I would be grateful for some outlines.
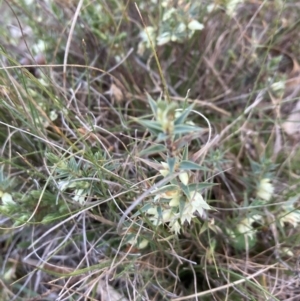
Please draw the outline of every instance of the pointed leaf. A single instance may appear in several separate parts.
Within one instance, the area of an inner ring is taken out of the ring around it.
[[[167,137],[168,138],[170,137],[166,134],[161,132],[159,133],[158,133],[157,137],[156,142],[166,141]]]
[[[184,123],[187,117],[193,108],[194,106],[194,104],[193,104],[191,105],[183,111],[181,115],[177,118],[176,119],[174,122],[175,125],[185,124]]]
[[[204,182],[202,183],[195,183],[188,185],[190,191],[196,191],[200,192],[203,189],[210,188],[219,184],[214,183],[210,183]]]
[[[140,120],[138,119],[135,121],[139,123],[149,130],[152,130],[156,132],[159,131],[157,132],[162,132],[163,130],[161,126],[157,121],[145,120]]]
[[[166,115],[170,116],[171,115],[173,116],[175,114],[175,110],[178,108],[178,104],[174,102],[170,102],[172,103],[168,104],[165,110],[166,110]]]
[[[178,185],[174,184],[169,184],[171,185],[166,185],[151,192],[153,193],[150,194],[154,194],[154,195],[163,193],[167,192],[171,192],[176,190],[177,188],[178,190]]]
[[[187,198],[191,197],[190,196],[190,191],[189,186],[191,185],[187,185],[187,186],[182,183],[180,183],[180,187]]]
[[[147,93],[146,92],[147,98],[148,101],[154,116],[156,116],[157,110],[157,105],[156,103],[151,96]]]
[[[180,218],[182,215],[183,211],[186,204],[186,200],[184,196],[182,196],[179,201],[179,206]]]
[[[188,160],[188,146],[187,144],[184,148],[183,157],[183,161],[181,162],[186,162],[184,161]]]
[[[146,155],[155,154],[161,152],[165,152],[167,150],[165,146],[160,144],[155,144],[157,145],[153,145],[141,151],[140,154],[141,156]]]
[[[147,212],[151,207],[152,209],[153,205],[152,203],[148,203],[146,204],[136,212],[133,214],[131,218],[137,217],[138,216],[142,213]]]
[[[171,173],[174,172],[176,160],[176,158],[172,157],[174,158],[168,157],[167,160],[167,164],[168,162],[169,169]]]
[[[197,131],[203,131],[203,129],[199,127],[195,126],[188,125],[182,124],[178,125],[175,125],[173,134],[185,134]]]
[[[210,169],[204,166],[202,166],[191,161],[190,161],[185,160],[180,163],[179,168],[182,170],[195,170],[210,171]]]

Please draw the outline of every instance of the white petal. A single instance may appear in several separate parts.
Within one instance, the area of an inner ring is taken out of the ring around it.
[[[192,199],[191,201],[195,210],[199,210],[195,208],[211,209],[210,208],[210,207],[205,201],[200,193],[196,192],[192,192],[191,194],[193,198]]]
[[[137,248],[139,249],[143,249],[147,247],[149,242],[148,240],[144,239],[142,241],[138,243]]]
[[[181,226],[179,222],[177,221],[175,221],[171,226],[171,232],[172,230],[175,234],[179,234],[181,229]]]
[[[154,216],[158,216],[157,208],[155,207],[151,207],[153,208],[149,208],[147,211],[147,214],[154,215]]]
[[[77,189],[76,191],[75,189],[75,194],[73,198],[71,198],[75,201],[81,203],[79,204],[84,204],[86,195],[84,192],[84,189]]]
[[[186,25],[184,23],[180,23],[178,27],[176,29],[176,33],[181,33],[185,31],[186,29]]]
[[[205,26],[196,20],[193,20],[189,22],[188,27],[191,30],[202,30],[204,27]]]
[[[270,179],[266,178],[265,178],[260,181],[259,186],[257,192],[257,197],[262,199],[266,201],[269,201],[271,198],[274,192],[274,188],[272,184],[270,183]]]
[[[180,173],[179,176],[179,178],[184,185],[188,185],[189,179],[188,173],[186,172],[182,173]]]
[[[157,45],[159,46],[163,45],[167,43],[171,40],[171,36],[170,33],[165,33],[163,34],[158,37],[157,38]]]
[[[4,194],[3,192],[2,199],[3,205],[9,205],[16,204],[13,200],[11,194],[10,194],[6,192]]]
[[[174,197],[174,199],[173,197],[169,203],[169,206],[174,207],[180,206],[179,205],[179,198],[178,197]]]

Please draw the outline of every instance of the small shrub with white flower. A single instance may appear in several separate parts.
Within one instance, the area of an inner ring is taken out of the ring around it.
[[[156,166],[159,175],[164,177],[164,184],[155,184],[145,203],[133,216],[137,216],[143,213],[154,226],[164,226],[168,228],[171,233],[179,234],[183,228],[185,224],[190,224],[192,220],[198,216],[202,217],[206,216],[205,211],[211,209],[207,202],[203,198],[203,190],[214,185],[210,183],[198,183],[193,176],[193,171],[204,171],[208,169],[190,160],[188,156],[188,146],[185,139],[187,135],[195,134],[195,137],[203,132],[203,128],[189,124],[186,120],[189,114],[192,110],[192,105],[183,110],[179,110],[176,103],[163,100],[154,101],[148,94],[148,100],[155,120],[136,119],[137,122],[145,127],[150,132],[155,143],[141,152],[141,155],[150,155],[154,153],[159,152],[162,158],[159,164],[149,160],[144,161],[150,166]],[[137,240],[132,240],[131,233],[129,243],[135,242],[137,247]]]
[[[138,46],[138,51],[139,55],[143,55],[146,49],[150,49],[151,45],[149,38],[153,41],[155,45],[160,46],[167,44],[171,42],[183,43],[188,40],[192,38],[195,33],[203,29],[204,25],[200,22],[198,20],[200,13],[201,3],[186,3],[180,2],[175,8],[173,1],[164,1],[162,4],[163,9],[163,13],[160,22],[157,26],[150,26],[144,29],[140,34],[141,40]]]
[[[248,187],[256,186],[253,196],[249,205],[249,210],[246,216],[242,217],[237,217],[237,222],[235,223],[235,227],[226,229],[226,231],[231,239],[232,245],[238,250],[244,250],[247,248],[252,248],[257,243],[257,239],[256,235],[258,231],[259,226],[266,225],[268,224],[267,218],[265,212],[259,212],[254,209],[256,206],[261,207],[270,202],[274,194],[275,189],[272,180],[274,177],[274,172],[276,165],[269,159],[262,156],[259,162],[254,161],[250,159],[250,164],[254,178],[254,182],[252,178],[245,180]]]
[[[8,214],[14,209],[16,204],[14,200],[13,199],[12,191],[14,190],[15,183],[14,179],[9,178],[4,175],[4,169],[2,166],[0,169],[0,201],[1,199],[0,208],[0,212]]]

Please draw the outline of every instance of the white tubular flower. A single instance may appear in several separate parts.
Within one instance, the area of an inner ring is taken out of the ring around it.
[[[226,7],[226,11],[229,16],[232,17],[235,15],[237,6],[242,3],[243,3],[243,0],[229,0],[228,2],[227,0]]]
[[[161,166],[162,164],[163,169],[159,170],[160,174],[165,177],[169,174],[169,167],[167,163],[165,162],[161,162]]]
[[[202,217],[204,214],[204,209],[210,209],[210,207],[205,201],[200,193],[195,191],[192,191],[190,195],[191,195],[191,199],[186,201],[186,202],[185,206],[181,215],[181,219],[182,225],[186,220],[189,224],[191,220],[191,219],[195,217],[196,216],[194,214],[196,210]]]
[[[160,46],[161,46],[167,43],[171,40],[171,34],[169,32],[165,32],[167,33],[164,33],[157,37],[157,45]]]
[[[280,249],[281,252],[279,253],[281,253],[285,256],[287,256],[294,257],[295,255],[291,249],[287,247],[285,247],[281,249],[280,247]]]
[[[163,14],[163,21],[165,21],[172,18],[174,16],[172,16],[175,12],[176,14],[176,9],[173,7],[169,9]]]
[[[181,22],[177,27],[176,29],[176,33],[182,33],[186,31],[186,25],[185,24]]]
[[[157,208],[155,207],[148,209],[147,213],[150,215],[153,215],[150,219],[155,226],[157,226],[171,221],[175,218],[174,213],[172,209],[166,209],[161,212],[161,214],[159,214]]]
[[[155,28],[150,26],[146,27],[140,34],[141,40],[145,43],[147,48],[150,48],[151,46],[151,44],[148,37],[148,34],[150,38],[153,42],[155,39]]]
[[[284,223],[288,223],[292,225],[293,225],[294,229],[300,222],[300,210],[295,210],[290,212],[282,214],[280,218],[279,216],[279,221],[281,226],[284,227]]]
[[[188,27],[189,29],[193,31],[196,30],[202,30],[204,27],[205,26],[196,20],[193,20],[189,22]]]
[[[143,249],[147,247],[149,243],[150,242],[146,239],[143,239],[139,241],[137,238],[138,237],[132,237],[127,243],[132,245],[139,249]]]
[[[260,181],[257,191],[257,197],[266,201],[269,201],[271,198],[274,192],[274,188],[272,184],[270,183],[270,179],[266,178],[265,178]]]
[[[180,193],[178,192],[177,194],[172,197],[170,203],[169,201],[169,206],[172,207],[178,207],[179,205],[180,197]]]
[[[263,218],[259,215],[255,215],[251,217],[248,217],[242,220],[237,226],[237,230],[239,233],[247,235],[250,239],[253,239],[253,237],[256,231],[252,226],[252,224],[253,222],[261,220]]]
[[[295,204],[297,204],[300,197],[300,194],[296,194],[288,199],[282,207],[283,212],[279,215],[279,221],[281,226],[284,227],[284,223],[288,223],[292,225],[293,225],[294,229],[300,222],[300,210],[296,209],[295,208]]]
[[[150,242],[146,239],[142,239],[142,241],[138,243],[137,248],[139,249],[143,249],[147,247],[149,243]]]
[[[7,205],[12,205],[17,204],[13,201],[12,196],[12,195],[6,192],[4,192],[0,191],[0,197],[2,200],[2,202],[4,206]]]
[[[195,211],[191,203],[192,202],[187,201],[183,210],[181,213],[181,217],[180,217],[182,225],[186,220],[190,225],[191,219],[195,217],[193,213],[195,212]]]
[[[79,189],[75,190],[74,194],[75,194],[73,198],[72,198],[75,202],[79,202],[82,206],[85,202],[85,199],[87,195],[84,190],[85,189]]]
[[[170,203],[168,204],[172,207],[175,207],[179,205],[179,201],[181,194],[179,190],[175,188],[173,189],[160,194],[158,194],[154,197],[154,201],[157,201],[162,198],[163,199],[170,199]]]
[[[58,182],[58,188],[60,191],[64,191],[68,188],[72,188],[76,187],[76,183],[75,182],[71,182],[68,180],[62,180]]]
[[[46,45],[45,41],[41,40],[40,39],[37,43],[32,46],[33,51],[36,53],[40,53],[45,51],[46,49]]]
[[[176,235],[180,233],[181,227],[180,222],[179,224],[178,220],[174,220],[174,222],[170,223],[171,228],[169,229],[176,234]]]
[[[153,27],[149,26],[150,27],[146,27],[146,29],[141,32],[140,35],[141,41],[139,42],[137,51],[138,55],[142,56],[144,54],[145,50],[151,48],[151,43],[148,37],[148,34],[151,40],[155,45],[155,30],[157,30]]]

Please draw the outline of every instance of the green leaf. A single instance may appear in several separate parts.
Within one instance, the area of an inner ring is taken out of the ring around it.
[[[197,183],[189,184],[188,186],[190,191],[198,191],[198,192],[203,189],[210,188],[219,184],[211,183],[204,182],[202,183]]]
[[[161,206],[157,206],[158,220],[162,220],[163,216],[163,214]]]
[[[175,109],[176,110],[178,106],[177,103],[173,102],[169,103],[171,104],[168,104],[165,110],[166,115],[168,116],[172,115],[172,117],[175,113]]]
[[[190,198],[190,188],[189,190],[190,186],[189,188],[190,185],[187,186],[182,183],[180,183],[180,187],[187,198]]]
[[[195,126],[188,125],[182,124],[178,125],[175,125],[173,134],[185,134],[197,131],[203,131],[203,129],[199,127]]]
[[[197,170],[206,171],[210,171],[210,169],[204,166],[202,166],[191,161],[185,160],[183,160],[180,164],[179,166],[180,170]]]
[[[167,150],[165,146],[160,144],[156,144],[158,145],[153,145],[141,151],[140,154],[141,156],[146,155],[155,154],[161,152],[165,152]]]
[[[59,157],[53,154],[54,153],[46,152],[45,155],[46,159],[50,161],[50,163],[54,164],[53,165],[57,163],[61,160],[61,157]]]
[[[44,224],[52,222],[60,217],[57,216],[57,214],[52,213],[47,215],[42,219],[41,223],[45,223]]]
[[[181,218],[186,202],[186,200],[184,196],[182,196],[179,201],[179,208],[180,216]]]
[[[181,162],[186,162],[184,161],[188,160],[188,154],[189,156],[188,149],[188,144],[186,144],[185,148],[184,146],[183,157],[183,161]]]
[[[138,216],[142,213],[144,213],[148,211],[148,210],[154,206],[152,203],[148,203],[146,204],[135,213],[133,214],[131,218],[137,217]]]
[[[157,110],[157,105],[156,103],[151,96],[147,93],[146,92],[147,98],[148,101],[154,116],[156,116]]]
[[[169,168],[170,172],[173,173],[175,168],[176,158],[172,157],[168,157],[167,160],[167,161]]]
[[[185,121],[187,117],[193,108],[194,106],[194,104],[190,105],[187,109],[185,109],[179,117],[175,119],[174,124],[177,125],[184,124]]]
[[[173,190],[178,189],[178,185],[174,184],[169,184],[171,185],[166,185],[153,191],[152,194],[153,195],[154,193],[154,195],[167,192],[171,191],[175,191]]]
[[[248,236],[247,238],[247,242],[245,239],[245,235],[240,233],[236,231],[234,231],[235,235],[235,238],[232,238],[231,243],[234,248],[238,251],[245,251],[247,247],[248,248],[250,249],[254,247],[257,242],[257,240],[256,235],[252,236],[254,237],[252,238]]]
[[[158,133],[163,132],[163,131],[162,127],[160,123],[156,121],[146,120],[138,120],[138,119],[135,121],[139,123],[149,130],[151,130]]]
[[[166,134],[164,133],[159,133],[157,136],[156,142],[159,142],[164,141],[168,138],[170,137]]]
[[[3,164],[0,168],[0,190],[3,192],[8,192],[12,190],[13,190],[14,186],[16,185],[15,178],[10,178],[10,177],[5,175],[4,171],[4,167]]]
[[[250,158],[249,159],[252,171],[256,174],[260,174],[261,172],[261,164],[258,163],[254,161]]]

